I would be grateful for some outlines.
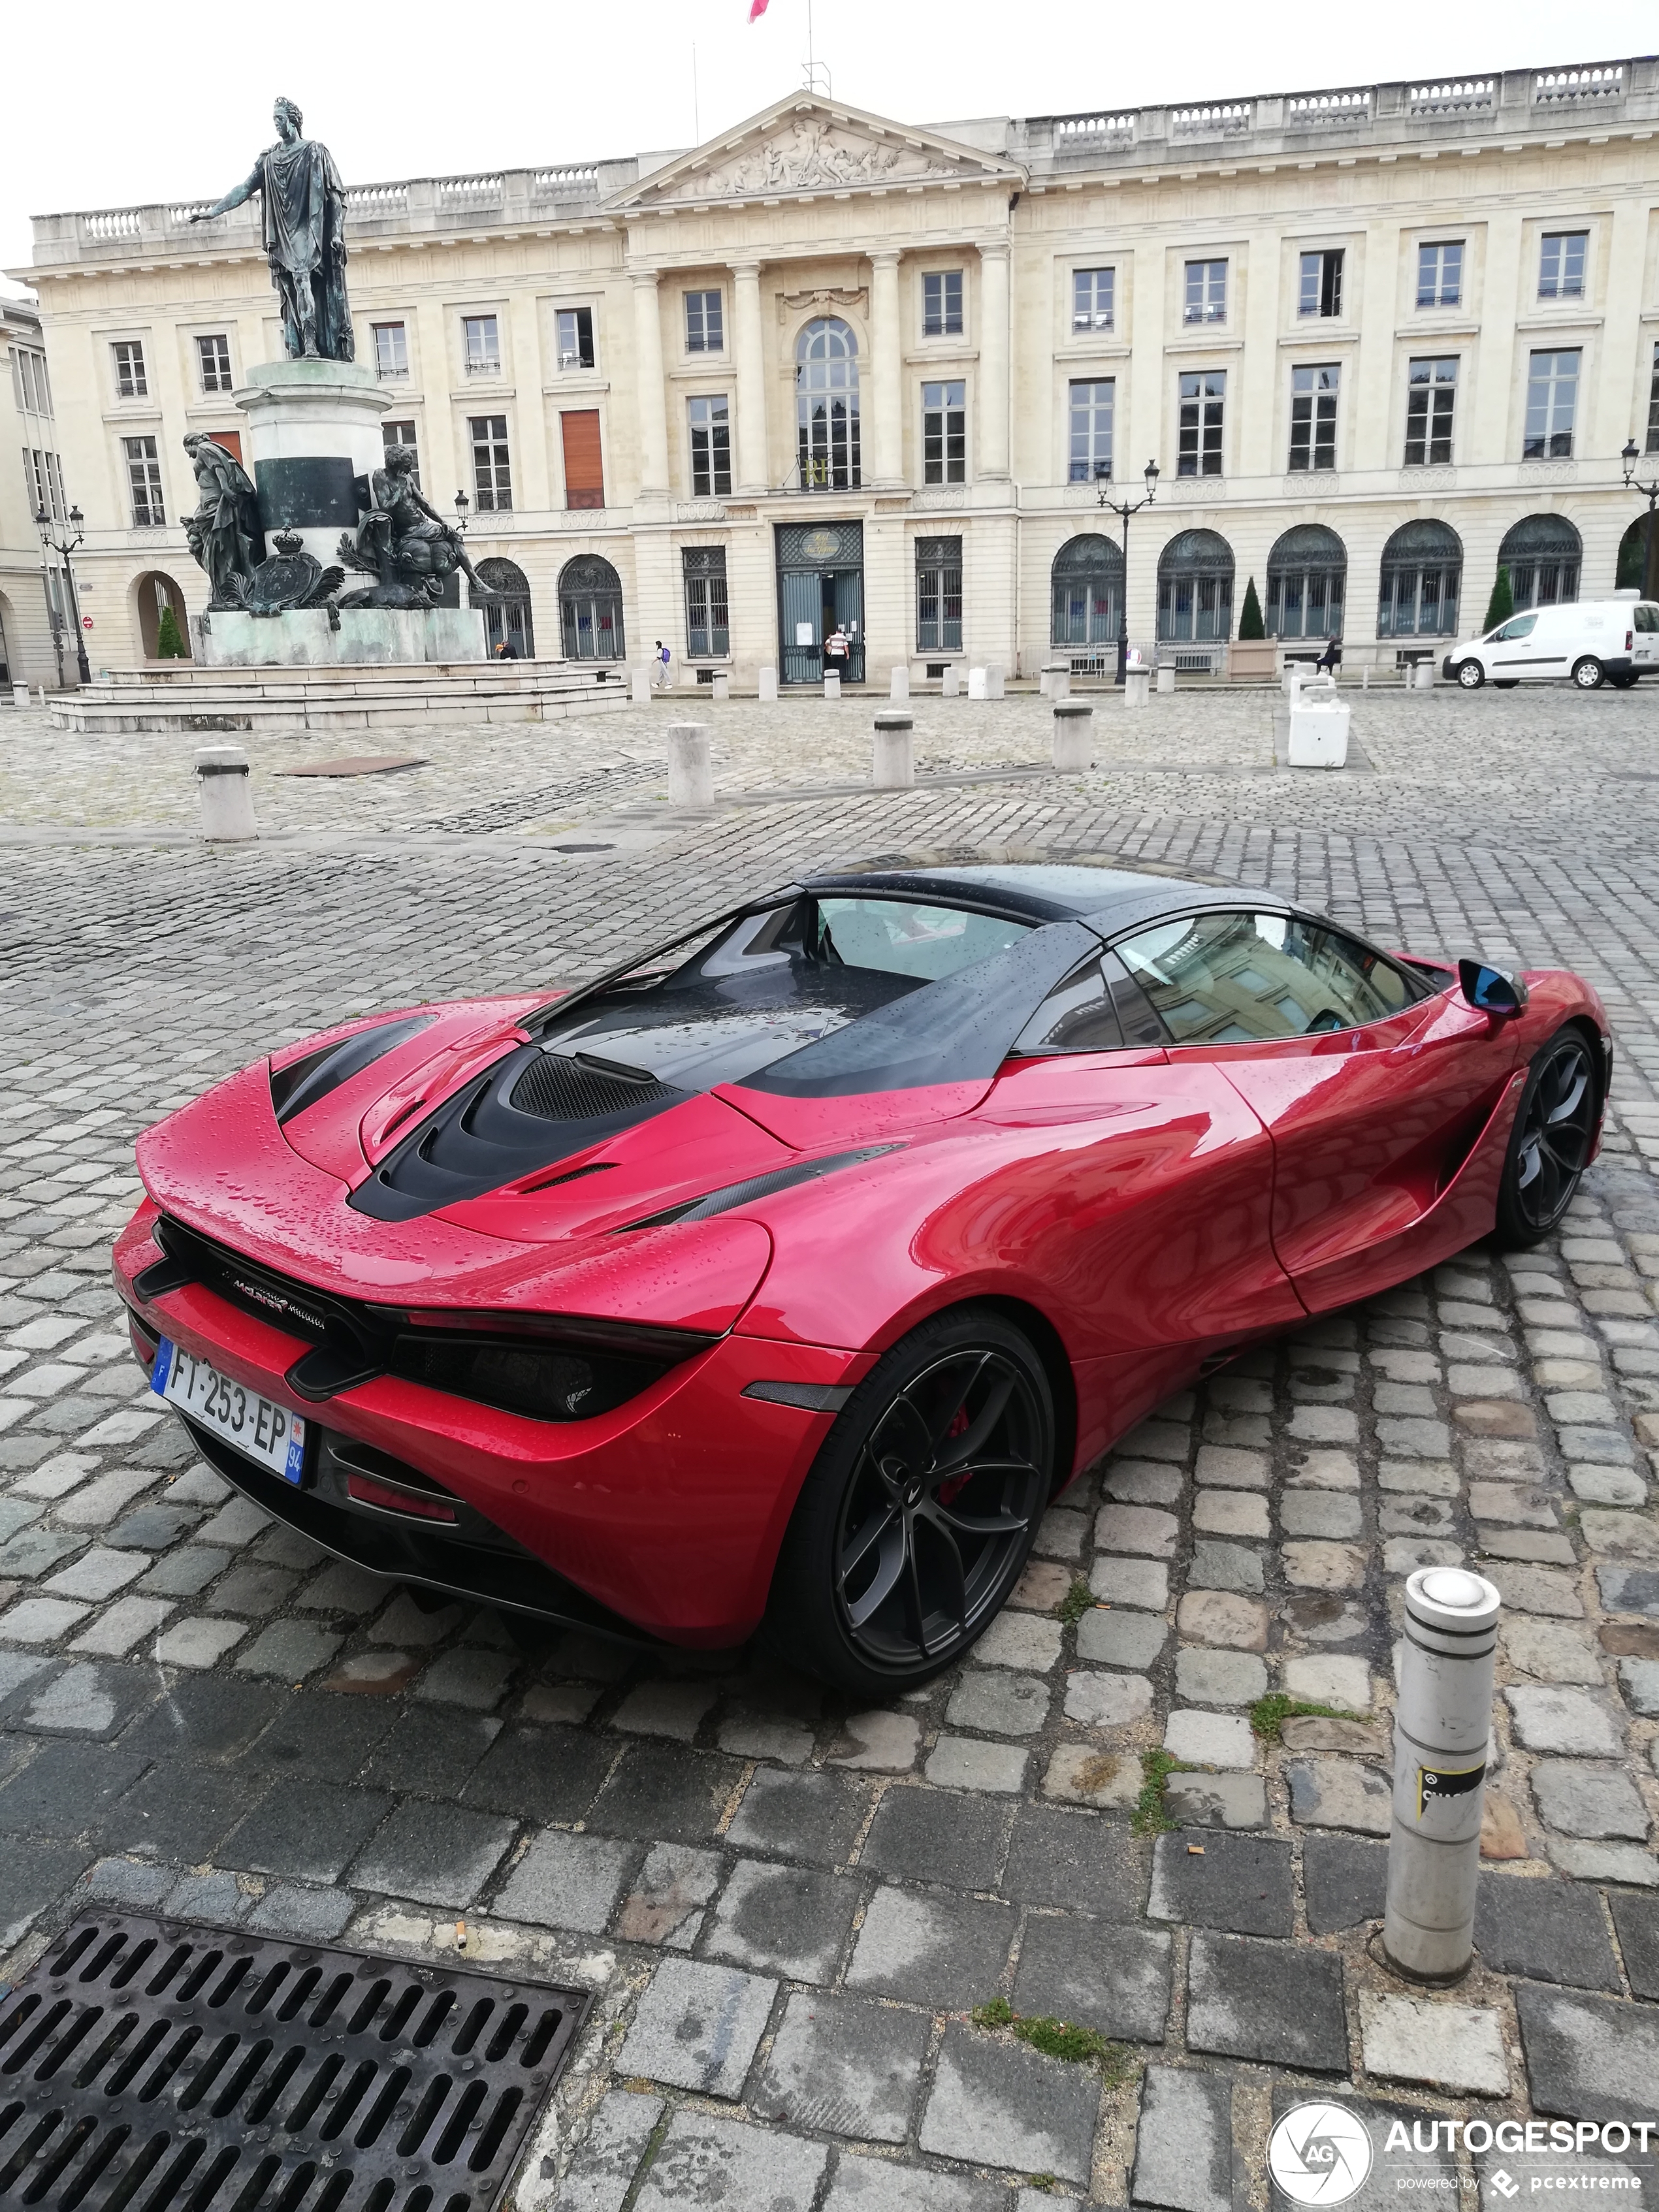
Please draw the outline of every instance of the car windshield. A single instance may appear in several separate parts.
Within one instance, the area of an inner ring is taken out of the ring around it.
[[[973,910],[897,898],[805,896],[728,920],[672,964],[659,957],[544,1015],[538,1039],[548,1050],[651,1077],[689,1091],[756,1079],[770,1068],[784,1079],[777,1087],[809,1093],[823,1079],[836,1091],[879,1086],[874,1078],[885,1070],[887,1088],[956,1078],[938,1069],[969,1066],[992,1053],[976,1019],[980,1000],[1002,1042],[988,1061],[988,1073],[1056,976],[1074,962],[1091,939],[1077,925],[1037,925]],[[808,1050],[854,1029],[860,1033],[829,1061],[802,1060]],[[1033,964],[1016,956],[1036,938],[1051,940]],[[1057,929],[1067,934],[1068,952],[1054,946]],[[898,1068],[931,1069],[900,1079]]]

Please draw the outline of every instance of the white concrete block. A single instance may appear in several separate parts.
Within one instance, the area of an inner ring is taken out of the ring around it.
[[[984,667],[969,668],[968,696],[971,700],[983,701],[988,698],[988,672]]]
[[[1346,759],[1351,711],[1346,703],[1304,703],[1293,696],[1290,712],[1287,757],[1290,765],[1313,768],[1342,768]]]
[[[759,701],[763,703],[775,703],[778,696],[778,672],[775,667],[763,666],[757,672],[757,687]]]
[[[709,734],[706,725],[684,722],[672,725],[669,738],[668,793],[670,804],[679,807],[708,808],[714,805]]]

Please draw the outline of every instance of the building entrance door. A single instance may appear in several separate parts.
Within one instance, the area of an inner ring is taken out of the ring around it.
[[[776,529],[781,679],[784,684],[805,685],[819,684],[824,672],[823,641],[838,626],[845,631],[852,650],[846,672],[849,683],[864,682],[866,647],[862,586],[862,525],[854,521],[779,525]]]

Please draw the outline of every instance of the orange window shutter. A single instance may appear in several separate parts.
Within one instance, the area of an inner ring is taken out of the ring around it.
[[[217,430],[209,434],[214,442],[224,448],[240,464],[242,460],[240,434],[239,430]]]
[[[562,412],[561,418],[567,505],[568,508],[601,508],[605,505],[599,417],[598,410]]]

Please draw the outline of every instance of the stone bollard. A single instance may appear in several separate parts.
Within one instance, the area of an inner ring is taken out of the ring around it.
[[[251,798],[249,763],[246,751],[237,745],[200,748],[196,754],[195,771],[201,795],[202,835],[209,842],[232,842],[255,839],[258,834]]]
[[[1152,672],[1148,669],[1130,667],[1125,671],[1124,704],[1127,708],[1145,708],[1149,702]]]
[[[1364,664],[1361,669],[1361,684],[1362,692],[1367,692],[1369,689],[1369,680],[1371,671],[1370,664]]]
[[[890,672],[890,697],[895,701],[908,701],[910,696],[910,672],[908,665],[893,666]]]
[[[1057,772],[1087,770],[1092,766],[1092,703],[1084,700],[1074,702],[1068,700],[1056,701],[1053,706],[1053,764]]]
[[[828,672],[823,676],[823,696],[826,701],[838,701],[841,696],[841,678],[838,672]]]
[[[968,697],[971,700],[984,701],[988,696],[988,681],[987,670],[983,667],[970,667],[969,671]]]
[[[1500,1595],[1489,1581],[1460,1568],[1419,1569],[1407,1579],[1399,1689],[1395,1717],[1395,1776],[1382,1947],[1390,1965],[1408,1978],[1425,1981],[1454,1980],[1468,1967],[1472,1954]]]
[[[1176,672],[1173,664],[1161,664],[1157,670],[1157,690],[1161,695],[1173,694],[1176,687]]]
[[[986,697],[993,702],[1005,699],[1005,669],[1001,665],[989,664],[986,670]]]
[[[27,708],[31,702],[28,685],[25,684],[13,684],[12,691],[14,706],[20,708]]]
[[[1414,684],[1416,689],[1427,690],[1434,688],[1436,675],[1434,662],[1431,659],[1423,659],[1417,662],[1414,672]]]
[[[960,696],[960,665],[955,663],[949,663],[945,666],[942,682],[942,697],[955,700]]]
[[[717,672],[712,678],[711,688],[714,701],[722,702],[730,699],[730,675],[724,672]]]
[[[635,705],[649,705],[651,695],[651,674],[648,666],[635,666],[630,671],[632,703]]]
[[[1069,664],[1054,664],[1046,670],[1047,694],[1051,702],[1058,702],[1067,699],[1070,695],[1071,671]]]
[[[761,666],[757,672],[757,693],[759,701],[763,703],[775,703],[778,698],[778,672],[775,666]]]
[[[913,717],[909,713],[882,712],[873,717],[872,787],[878,790],[910,788],[915,784]]]
[[[672,724],[669,735],[668,796],[670,805],[680,807],[702,809],[712,807],[714,801],[709,734],[707,726],[690,722]]]

